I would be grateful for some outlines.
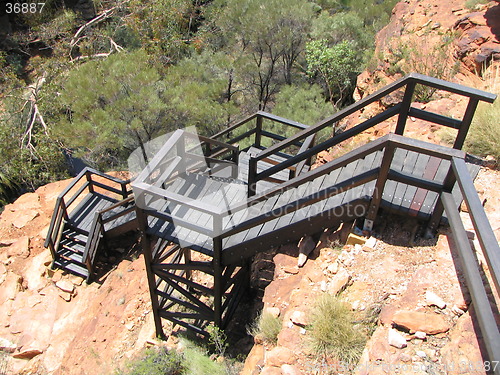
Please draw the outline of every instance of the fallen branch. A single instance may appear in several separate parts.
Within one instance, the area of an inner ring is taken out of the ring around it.
[[[115,6],[105,11],[88,22],[80,27],[75,34],[72,39],[70,43],[71,49],[77,44],[80,39],[80,35],[82,34],[85,29],[92,25],[100,22],[110,17],[112,13],[118,6]]]
[[[120,52],[124,50],[124,48],[116,43],[112,38],[109,38],[110,42],[110,48],[109,52],[105,53],[100,53],[92,55],[78,56],[70,61],[73,62],[88,59],[99,58],[103,58],[107,57],[113,53],[115,51],[119,53]]]
[[[48,128],[39,109],[37,104],[38,98],[38,93],[46,79],[40,78],[35,86],[31,86],[29,87],[32,91],[29,97],[22,106],[23,110],[28,104],[30,107],[27,120],[26,121],[26,129],[21,139],[21,148],[25,148],[30,149],[32,153],[36,151],[34,146],[32,142],[33,131],[37,118],[42,126],[45,134],[48,134]]]

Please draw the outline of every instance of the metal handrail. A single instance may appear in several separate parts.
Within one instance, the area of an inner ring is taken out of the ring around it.
[[[475,308],[475,312],[490,361],[497,361],[500,357],[500,331],[488,298],[478,262],[470,243],[460,215],[451,192],[444,191],[439,195],[448,218],[459,257],[461,261],[465,280],[471,295],[472,302]],[[454,157],[451,160],[451,169],[457,182],[466,205],[477,236],[493,282],[498,294],[500,290],[500,248],[468,171],[464,160]],[[500,375],[500,368],[496,365],[492,370],[496,375]]]
[[[490,93],[419,74],[412,73],[394,82],[386,87],[343,109],[332,116],[310,127],[305,129],[286,139],[262,151],[257,155],[252,157],[249,162],[249,179],[253,183],[249,187],[249,196],[255,194],[254,188],[256,183],[290,166],[328,149],[396,115],[399,116],[395,133],[403,135],[407,117],[411,115],[437,124],[454,128],[459,130],[454,147],[461,148],[471,121],[473,113],[479,100],[491,103],[496,99],[496,95]],[[406,91],[402,102],[390,108],[358,125],[319,144],[305,152],[299,153],[291,158],[261,172],[257,173],[256,163],[262,160],[317,132],[393,92],[405,86]],[[441,115],[411,107],[411,101],[416,84],[429,86],[468,97],[470,101],[466,112],[462,121]]]

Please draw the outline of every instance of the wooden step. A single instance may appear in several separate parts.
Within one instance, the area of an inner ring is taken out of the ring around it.
[[[87,242],[88,236],[84,234],[77,232],[71,229],[65,229],[62,234],[62,238],[67,238],[72,239],[76,241],[84,244]]]
[[[68,249],[76,253],[83,254],[85,250],[85,246],[86,244],[79,241],[75,241],[74,239],[70,238],[62,238],[60,242],[60,249],[57,250],[59,251],[64,249]]]
[[[63,258],[60,258],[54,262],[54,266],[66,270],[71,273],[85,278],[88,278],[89,274],[87,269],[84,267],[67,259]]]
[[[72,260],[70,261],[76,262],[80,264],[85,267],[84,263],[83,262],[83,253],[76,252],[69,249],[63,249],[65,248],[58,250],[58,254],[63,257]]]

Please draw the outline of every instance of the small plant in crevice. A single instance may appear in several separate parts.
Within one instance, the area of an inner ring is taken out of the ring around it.
[[[251,336],[256,337],[262,340],[263,342],[271,344],[277,344],[278,334],[280,333],[282,326],[282,320],[270,313],[265,310],[263,310],[252,324],[248,328],[248,332]]]
[[[358,323],[351,309],[338,297],[328,294],[323,294],[316,302],[311,311],[311,323],[308,330],[312,349],[319,355],[327,356],[332,354],[338,360],[350,366],[354,365],[358,362],[367,341],[367,337],[363,330],[362,324]]]
[[[168,350],[165,348],[152,348],[146,350],[140,358],[132,361],[127,365],[127,369],[123,371],[116,371],[115,374],[118,375],[181,375],[186,373],[186,367],[185,367],[183,355],[173,350]]]
[[[209,334],[209,343],[214,349],[216,355],[223,358],[225,356],[228,345],[227,341],[227,337],[223,330],[216,326],[208,326],[207,330]]]

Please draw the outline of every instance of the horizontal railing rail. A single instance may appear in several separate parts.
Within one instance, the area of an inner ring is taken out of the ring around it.
[[[412,73],[398,80],[378,91],[343,109],[332,116],[310,127],[306,128],[287,138],[263,150],[257,155],[250,159],[249,178],[252,182],[248,189],[249,196],[255,194],[255,184],[260,181],[290,166],[308,158],[312,158],[320,152],[328,149],[394,116],[399,116],[394,133],[404,135],[405,126],[408,116],[413,116],[436,124],[458,129],[458,133],[455,141],[454,148],[461,149],[475,110],[479,101],[494,102],[496,95],[479,90],[418,74]],[[405,94],[401,102],[377,115],[333,137],[270,168],[258,173],[254,165],[259,161],[268,158],[276,153],[301,141],[312,134],[316,134],[321,130],[338,122],[357,111],[405,86]],[[461,121],[456,119],[431,112],[411,107],[412,98],[417,84],[418,84],[461,95],[469,98],[469,103]]]
[[[454,241],[461,263],[466,284],[469,290],[481,333],[490,361],[497,361],[500,357],[500,331],[485,288],[485,282],[480,271],[481,267],[472,248],[453,196],[450,191],[443,191],[440,197],[449,221]],[[500,248],[473,183],[464,160],[453,156],[451,160],[451,168],[460,189],[461,194],[468,209],[467,212],[470,217],[491,277],[492,281],[497,293],[500,293]],[[500,374],[500,368],[496,366],[492,369],[495,374]]]

